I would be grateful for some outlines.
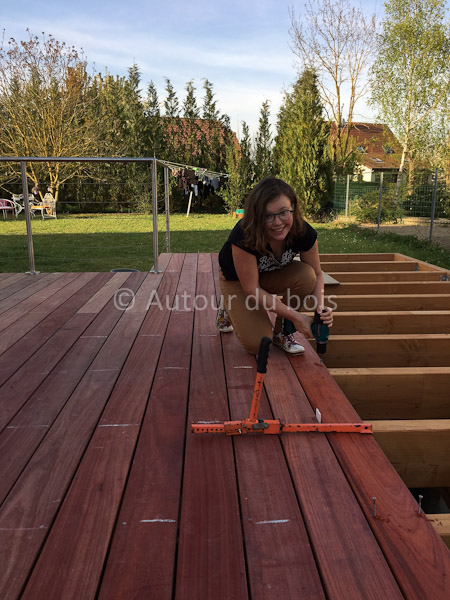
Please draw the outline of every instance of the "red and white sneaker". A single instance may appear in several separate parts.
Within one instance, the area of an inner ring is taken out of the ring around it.
[[[281,332],[273,335],[273,343],[279,346],[288,353],[295,354],[303,354],[305,351],[304,347],[298,343],[293,334],[285,334]]]

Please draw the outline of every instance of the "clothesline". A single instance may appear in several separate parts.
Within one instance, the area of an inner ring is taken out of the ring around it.
[[[195,175],[203,177],[203,176],[207,177],[211,179],[221,177],[229,177],[228,173],[216,172],[211,170],[203,167],[194,166],[158,159],[156,159],[158,163],[165,167],[169,168],[173,171],[177,171],[181,169],[189,169],[194,171]]]

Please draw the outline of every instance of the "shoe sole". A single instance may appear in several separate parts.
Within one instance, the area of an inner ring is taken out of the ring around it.
[[[284,350],[286,353],[298,355],[306,353],[304,347],[301,346],[302,349],[297,351],[295,350],[290,350],[286,348],[281,344],[274,340],[273,339],[273,343]]]

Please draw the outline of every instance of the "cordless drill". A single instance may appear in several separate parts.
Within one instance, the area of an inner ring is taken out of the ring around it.
[[[313,322],[311,326],[312,331],[316,341],[318,354],[325,354],[329,335],[329,328],[320,318],[320,314],[315,311],[314,316]],[[296,330],[294,324],[289,320],[287,318],[283,318],[282,323],[282,330],[284,334],[290,334],[295,333]]]
[[[315,338],[317,346],[317,353],[320,355],[325,354],[326,350],[326,346],[328,341],[329,335],[329,326],[324,323],[320,318],[320,314],[315,310],[313,322],[311,328]],[[321,312],[326,312],[325,310]]]

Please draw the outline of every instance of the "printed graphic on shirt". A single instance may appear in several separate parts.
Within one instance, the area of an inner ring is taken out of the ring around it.
[[[267,272],[271,271],[278,270],[287,265],[294,260],[295,254],[294,250],[288,249],[282,255],[280,260],[278,260],[272,256],[261,256],[258,260],[258,272]]]

